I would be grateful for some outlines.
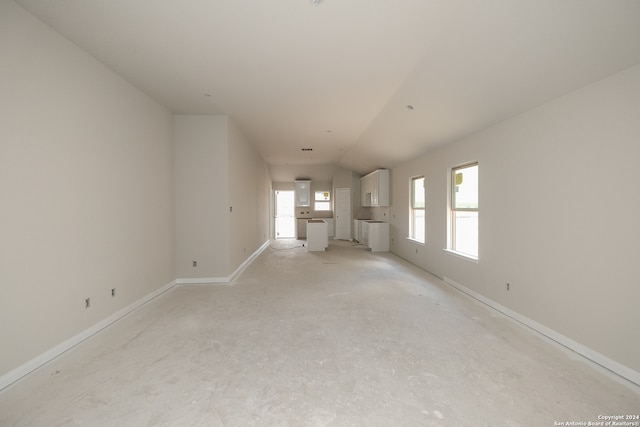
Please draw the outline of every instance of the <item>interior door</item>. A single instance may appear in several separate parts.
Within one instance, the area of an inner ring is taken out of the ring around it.
[[[276,239],[295,238],[295,226],[294,191],[275,191],[275,229]]]
[[[352,240],[351,231],[352,218],[351,217],[351,188],[337,188],[335,196],[335,239],[346,240]]]

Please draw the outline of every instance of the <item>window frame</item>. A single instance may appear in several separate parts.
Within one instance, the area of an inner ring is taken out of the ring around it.
[[[327,212],[332,211],[331,196],[331,191],[329,190],[320,190],[318,191],[314,191],[313,194],[313,207],[314,211],[323,212]],[[318,208],[318,203],[328,203],[328,207],[326,209]],[[328,198],[318,198],[318,194],[322,194],[324,193],[328,194]]]
[[[449,176],[449,184],[450,182],[448,208],[449,212],[448,219],[448,243],[446,251],[458,256],[477,262],[479,258],[479,181],[479,161],[465,163],[451,168]],[[478,219],[477,228],[476,232],[478,236],[475,254],[460,251],[456,246],[457,238],[456,240],[457,212],[475,212]],[[456,173],[460,171],[472,167],[476,167],[478,172],[477,185],[476,193],[477,193],[476,207],[456,207]]]
[[[409,233],[408,239],[422,244],[426,244],[426,180],[424,175],[410,177],[409,184],[410,188],[409,215]],[[416,199],[415,184],[417,180],[422,180],[423,198],[423,207],[416,207]],[[422,211],[422,218],[423,222],[422,226],[423,232],[423,236],[417,236],[416,229],[416,211]]]

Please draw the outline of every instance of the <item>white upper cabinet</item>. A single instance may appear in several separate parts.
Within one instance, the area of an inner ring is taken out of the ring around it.
[[[389,170],[383,169],[379,169],[361,178],[361,206],[389,206],[390,201],[389,192]]]
[[[295,207],[311,207],[311,180],[295,180]]]

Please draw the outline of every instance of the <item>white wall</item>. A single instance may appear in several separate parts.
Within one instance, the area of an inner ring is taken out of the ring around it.
[[[179,279],[203,279],[202,282],[213,281],[224,281],[245,261],[270,238],[270,205],[271,181],[267,165],[257,153],[234,123],[226,116],[200,115],[177,115],[174,120],[176,179],[176,224],[177,242],[176,271]],[[193,261],[197,261],[197,267],[193,267]]]
[[[333,191],[332,182],[316,181],[312,181],[310,189],[311,193],[311,213],[312,217],[317,218],[330,218],[334,217],[334,210],[335,192]],[[331,211],[321,211],[315,210],[315,191],[320,191],[324,192],[326,191],[330,192],[331,202]]]
[[[174,280],[174,210],[171,114],[11,1],[0,5],[0,347],[0,376],[14,369]],[[84,300],[89,297],[92,307],[85,309]],[[110,296],[114,286],[117,290],[115,299]]]
[[[334,194],[336,188],[351,188],[351,209],[352,217],[355,219],[370,215],[370,208],[364,208],[361,206],[360,183],[360,175],[350,170],[338,167],[333,177],[333,182]]]
[[[268,166],[258,154],[235,124],[227,118],[228,138],[228,158],[229,176],[228,183],[229,205],[233,210],[228,213],[228,245],[229,261],[228,274],[232,273],[252,254],[270,238],[270,208],[271,182]]]
[[[393,169],[392,234],[392,251],[440,277],[446,277],[619,363],[640,373],[640,341],[638,337],[640,284],[640,201],[638,165],[640,158],[640,66],[636,66],[521,115]],[[479,263],[474,263],[445,253],[447,220],[447,180],[450,166],[478,160],[480,169],[480,232]],[[425,174],[427,198],[426,246],[408,241],[409,178]],[[505,282],[511,283],[510,291],[506,291]]]
[[[295,191],[295,182],[273,182],[272,185],[274,191]]]
[[[228,275],[229,264],[228,243],[229,236],[227,225],[229,196],[227,190],[229,184],[228,171],[227,116],[197,115],[175,115],[174,120],[175,151],[176,213],[176,270],[178,278],[224,277]],[[197,266],[193,268],[193,261],[197,261]]]
[[[333,191],[333,184],[330,182],[313,181],[312,179],[310,189],[312,200],[310,207],[298,208],[295,209],[294,213],[297,217],[300,212],[304,211],[303,217],[308,218],[329,218],[333,217],[333,203],[331,211],[316,211],[314,208],[314,204],[313,199],[315,191]],[[274,182],[272,185],[274,191],[295,191],[295,181],[293,182]],[[333,194],[331,196],[333,199]]]

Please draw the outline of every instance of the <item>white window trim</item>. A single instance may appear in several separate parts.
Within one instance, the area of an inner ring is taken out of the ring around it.
[[[479,258],[470,254],[468,254],[450,249],[445,248],[442,250],[449,254],[475,263],[479,263]]]
[[[409,195],[410,200],[409,203],[409,225],[408,229],[409,233],[407,240],[423,245],[427,244],[426,243],[426,180],[424,175],[418,175],[410,178],[409,183],[410,188]],[[422,179],[424,192],[425,206],[421,209],[417,209],[413,207],[414,201],[414,193],[413,184],[416,179]],[[414,228],[413,210],[422,210],[424,218],[424,233],[423,240],[420,240],[414,237],[415,235],[413,228]]]
[[[331,212],[333,209],[333,205],[332,194],[331,190],[317,190],[313,192],[313,210],[319,212]],[[329,193],[329,200],[322,200],[316,199],[316,193],[323,193],[325,192]],[[316,206],[318,202],[323,203],[329,203],[329,208],[327,209],[317,209]]]
[[[411,237],[408,237],[405,239],[411,242],[422,246],[426,246],[426,242],[423,242],[415,239]]]
[[[455,166],[449,169],[447,181],[448,186],[447,197],[447,208],[448,212],[447,219],[447,247],[442,250],[448,253],[462,259],[476,263],[479,263],[479,246],[478,249],[478,256],[458,251],[452,249],[453,243],[454,226],[453,221],[453,213],[458,210],[452,209],[454,185],[453,178],[453,171],[459,169],[472,166],[474,165],[479,166],[479,161],[472,161]],[[479,214],[479,208],[475,209],[462,209],[460,210],[475,211]]]

